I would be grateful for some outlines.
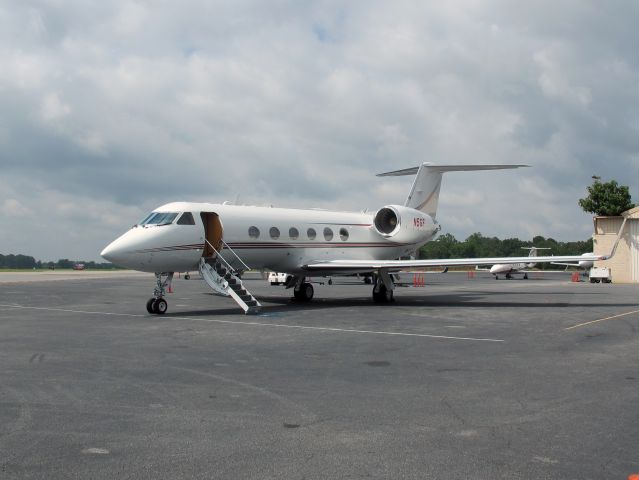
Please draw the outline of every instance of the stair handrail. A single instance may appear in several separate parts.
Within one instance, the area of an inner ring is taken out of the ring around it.
[[[205,240],[205,241],[213,250],[216,254],[216,258],[220,259],[231,272],[235,273],[236,271],[230,264],[230,263],[226,261],[214,246],[206,239]]]
[[[234,251],[225,241],[221,239],[222,244],[234,255],[245,268],[245,270],[250,270],[250,268]]]

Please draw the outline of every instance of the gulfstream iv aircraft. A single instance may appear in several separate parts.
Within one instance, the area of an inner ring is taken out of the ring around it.
[[[442,175],[447,172],[508,169],[522,167],[527,165],[437,165],[425,163],[418,167],[385,173],[377,176],[416,175],[411,189],[404,205],[387,205],[374,212],[348,212],[180,202],[163,205],[106,247],[101,254],[105,259],[124,267],[156,274],[156,282],[153,297],[147,301],[147,310],[151,313],[163,314],[167,311],[166,292],[170,290],[173,273],[198,269],[209,286],[219,294],[232,297],[248,313],[259,312],[260,304],[245,288],[240,277],[241,273],[249,269],[266,269],[290,274],[286,287],[293,288],[295,298],[301,301],[311,301],[314,291],[308,276],[334,276],[376,272],[372,295],[375,302],[381,303],[393,301],[394,282],[391,274],[407,268],[527,263],[528,257],[443,259],[435,260],[397,260],[415,253],[417,249],[434,237],[441,228],[436,218]],[[609,256],[588,256],[536,257],[535,262],[603,260]]]

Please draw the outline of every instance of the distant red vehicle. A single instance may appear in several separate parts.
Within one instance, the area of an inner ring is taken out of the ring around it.
[[[77,263],[73,265],[73,270],[84,270],[85,268],[85,264],[81,263]]]

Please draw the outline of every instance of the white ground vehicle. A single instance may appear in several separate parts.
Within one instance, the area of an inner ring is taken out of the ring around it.
[[[268,280],[269,282],[272,286],[283,285],[286,283],[287,278],[288,274],[283,272],[269,272],[268,276]]]
[[[612,278],[610,268],[606,267],[591,267],[589,275],[590,283],[612,283]]]

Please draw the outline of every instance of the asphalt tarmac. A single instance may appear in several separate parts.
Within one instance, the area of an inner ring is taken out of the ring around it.
[[[398,287],[394,305],[374,305],[369,285],[317,285],[312,304],[293,302],[291,292],[256,279],[245,283],[265,306],[260,316],[245,316],[231,299],[211,295],[203,281],[176,279],[166,316],[148,315],[144,307],[153,287],[153,276],[137,275],[0,283],[0,479],[321,479],[332,478],[431,479],[625,479],[639,469],[639,285],[571,283],[567,275],[556,274],[528,280],[496,281],[483,274],[470,278],[462,272],[425,276],[425,287]]]

